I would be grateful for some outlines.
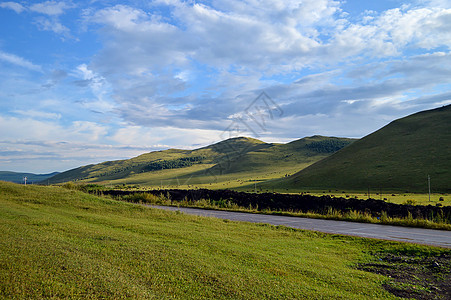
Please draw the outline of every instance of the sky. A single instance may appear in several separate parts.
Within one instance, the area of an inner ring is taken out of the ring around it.
[[[133,157],[143,153],[170,148],[193,149],[236,136],[249,136],[268,142],[287,142],[308,136],[319,135],[360,138],[403,116],[451,103],[451,0],[379,1],[285,0],[222,0],[200,1],[163,0],[147,1],[83,0],[79,1],[0,1],[0,170],[40,173],[66,170],[88,164]]]

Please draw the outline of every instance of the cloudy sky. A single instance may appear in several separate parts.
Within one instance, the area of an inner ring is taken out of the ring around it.
[[[234,136],[253,136],[267,142],[285,142],[315,134],[348,137],[362,137],[402,116],[451,103],[451,0],[398,1],[394,0],[363,1],[359,0],[236,0],[184,1],[178,0],[132,1],[92,0],[88,1],[0,1],[0,170],[42,173],[65,170],[86,164],[131,157],[150,151],[171,148],[194,148]]]

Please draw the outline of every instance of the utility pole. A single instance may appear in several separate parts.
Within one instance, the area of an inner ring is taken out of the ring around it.
[[[428,175],[428,189],[429,199],[429,203],[431,200],[431,194],[430,179],[430,175]]]

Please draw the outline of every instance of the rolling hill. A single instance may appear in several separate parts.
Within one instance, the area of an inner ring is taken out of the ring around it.
[[[215,144],[194,150],[188,150],[172,149],[147,153],[127,160],[110,161],[98,164],[84,166],[61,173],[49,179],[49,183],[61,183],[69,181],[75,181],[87,183],[114,184],[136,184],[157,187],[189,187],[193,186],[215,188],[236,187],[275,178],[283,177],[292,174],[348,145],[355,140],[351,139],[317,136],[312,136],[284,144],[265,143],[256,139],[241,137],[225,140]]]
[[[264,186],[269,187],[275,186],[291,190],[314,189],[339,189],[366,190],[367,188],[400,191],[420,192],[428,193],[428,174],[431,181],[431,188],[433,192],[451,192],[451,105],[439,108],[420,112],[394,121],[373,133],[355,142],[349,146],[285,179],[269,182]]]

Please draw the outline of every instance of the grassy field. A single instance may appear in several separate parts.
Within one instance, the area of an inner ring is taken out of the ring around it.
[[[396,298],[382,287],[393,279],[356,269],[358,264],[376,261],[375,253],[382,251],[417,253],[424,255],[449,253],[450,251],[436,248],[324,234],[272,226],[243,223],[191,216],[158,210],[98,197],[57,187],[21,186],[0,181],[0,298],[14,299],[33,298],[67,298],[204,299],[275,299],[392,299]]]
[[[425,205],[434,205],[440,204],[443,206],[451,206],[451,195],[444,193],[432,193],[429,201],[429,195],[425,193],[402,193],[378,191],[370,191],[370,197],[374,199],[383,200],[393,203],[398,204]],[[317,191],[315,192],[310,192],[310,194],[318,196],[325,195],[325,194],[332,195],[336,197],[344,197],[349,198],[356,197],[359,199],[368,199],[368,192],[358,192],[354,191],[348,192],[345,191],[339,192]]]
[[[147,188],[157,188],[168,189],[175,188],[186,189],[197,188],[220,189],[235,189],[252,184],[283,177],[286,174],[293,174],[300,168],[310,165],[311,163],[299,164],[277,168],[268,168],[265,170],[259,170],[263,173],[256,171],[247,171],[229,174],[218,174],[212,175],[205,172],[215,164],[201,164],[179,169],[157,171],[132,175],[127,178],[96,182],[107,187],[113,187],[117,185],[138,185]]]

